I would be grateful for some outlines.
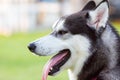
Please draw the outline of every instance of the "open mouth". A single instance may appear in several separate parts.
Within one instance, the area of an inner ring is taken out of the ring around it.
[[[63,65],[67,62],[70,57],[71,56],[70,51],[69,49],[65,49],[61,51],[56,55],[51,58],[45,66],[43,72],[42,80],[47,80],[47,76],[50,75],[52,76],[53,75],[58,72]]]

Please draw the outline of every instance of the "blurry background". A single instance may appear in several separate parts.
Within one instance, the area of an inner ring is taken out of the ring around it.
[[[43,66],[45,63],[49,58],[50,57],[39,57],[35,55],[35,56],[28,51],[27,46],[29,42],[34,40],[47,34],[51,31],[51,27],[54,22],[60,17],[63,15],[66,15],[71,14],[80,10],[84,7],[84,5],[90,0],[0,0],[0,80],[40,80],[41,78],[41,74]],[[110,21],[111,20],[113,25],[118,29],[119,32],[120,28],[120,0],[110,0],[111,9],[110,13],[111,13]],[[55,77],[56,78],[49,77],[49,80],[64,80],[65,77],[66,79],[67,80],[68,80],[66,71],[61,74]],[[94,0],[96,1],[96,5],[97,4],[102,0]]]

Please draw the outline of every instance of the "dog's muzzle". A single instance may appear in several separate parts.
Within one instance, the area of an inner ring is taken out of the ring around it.
[[[62,50],[67,49],[69,49],[68,45],[62,40],[61,40],[57,38],[52,35],[48,35],[48,36],[43,37],[32,42],[28,45],[28,49],[32,52],[40,56],[46,56],[57,53]]]

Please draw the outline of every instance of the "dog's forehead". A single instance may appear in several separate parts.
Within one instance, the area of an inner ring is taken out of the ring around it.
[[[71,15],[67,17],[64,24],[65,28],[69,30],[72,34],[80,34],[82,32],[86,31],[88,27],[87,25],[87,21],[86,16],[85,18],[86,12],[84,11],[80,12],[79,12]]]
[[[66,19],[65,24],[70,24],[74,23],[79,24],[77,23],[83,24],[85,24],[81,22],[86,22],[86,15],[88,11],[81,11],[79,12],[78,12],[74,14],[67,16]]]
[[[54,24],[53,27],[52,27],[54,31],[59,31],[59,30],[69,30],[69,29],[72,29],[72,31],[76,31],[77,30],[78,31],[79,29],[83,29],[83,27],[85,27],[86,24],[85,15],[86,14],[86,11],[82,11],[68,16],[64,16],[57,20]],[[70,31],[71,31],[71,30]]]
[[[66,19],[65,15],[64,17],[62,17],[55,22],[52,27],[54,29],[52,30],[58,31],[65,28],[64,25]]]

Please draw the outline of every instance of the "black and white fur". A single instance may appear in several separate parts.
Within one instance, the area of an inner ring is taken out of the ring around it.
[[[50,34],[35,41],[31,43],[30,43],[29,47],[31,51],[41,56],[55,55],[60,51],[65,49],[69,49],[71,52],[71,56],[69,60],[61,67],[59,72],[65,69],[68,69],[69,79],[72,80],[90,80],[94,78],[96,78],[96,80],[120,80],[120,39],[117,32],[116,31],[109,23],[108,21],[109,17],[109,7],[108,2],[107,0],[103,0],[97,7],[93,1],[91,1],[85,6],[83,10],[77,13],[73,14],[69,16],[65,16],[60,18],[53,26],[53,32]]]

